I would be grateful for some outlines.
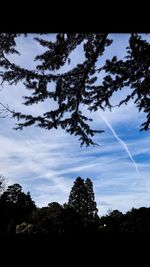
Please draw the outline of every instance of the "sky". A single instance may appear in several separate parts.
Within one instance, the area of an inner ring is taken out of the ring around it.
[[[95,198],[98,208],[100,217],[110,210],[118,209],[124,213],[133,208],[146,207],[150,207],[150,139],[149,132],[139,132],[141,123],[144,122],[145,116],[142,112],[139,113],[132,101],[128,106],[123,106],[112,110],[98,111],[91,114],[84,110],[85,114],[93,118],[92,127],[98,130],[105,130],[105,132],[100,134],[95,134],[94,140],[100,146],[81,147],[77,137],[69,135],[61,129],[48,131],[34,126],[26,128],[22,131],[18,131],[14,130],[16,121],[10,117],[0,118],[0,174],[6,177],[7,185],[18,183],[22,186],[24,192],[29,191],[37,206],[42,207],[53,201],[58,202],[62,204],[68,201],[69,194],[74,181],[79,176],[84,179],[89,178],[92,180],[95,194]],[[22,104],[24,100],[22,96],[30,94],[20,82],[15,86],[10,86],[5,82],[0,89],[0,102],[7,104],[14,110],[36,114],[41,114],[53,107],[53,103],[51,103],[47,100],[37,105],[27,107]],[[38,43],[33,40],[34,35],[30,34],[27,38],[19,37],[17,42],[17,46],[21,56],[16,55],[10,56],[10,59],[20,65],[30,69],[34,69],[36,63],[31,59],[44,51]],[[109,37],[113,39],[113,44],[106,48],[105,56],[104,54],[97,63],[98,66],[104,62],[106,58],[110,58],[115,55],[119,58],[123,58],[126,54],[126,48],[129,36],[128,34],[110,34]],[[66,63],[61,72],[65,71],[83,61],[83,53],[82,48],[80,45],[71,55],[71,64],[69,68]],[[118,103],[120,98],[130,92],[130,88],[124,88],[122,92],[113,96],[112,103]],[[55,40],[55,34],[51,34],[47,37],[51,40]],[[98,77],[98,81],[102,81],[103,73]],[[148,40],[150,35],[145,35]]]

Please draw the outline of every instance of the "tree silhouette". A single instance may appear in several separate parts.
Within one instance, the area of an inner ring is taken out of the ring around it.
[[[132,233],[140,233],[145,234],[143,233],[150,234],[150,208],[142,207],[138,209],[134,208],[131,209],[131,210],[126,213],[124,220],[121,225],[123,230],[124,231]]]
[[[80,217],[84,227],[89,227],[89,224],[93,222],[97,219],[97,214],[98,210],[96,207],[96,203],[94,200],[93,184],[89,178],[87,178],[85,182],[83,181],[85,180],[80,177],[78,177],[75,181],[70,193],[69,197],[68,206],[72,208],[78,213]]]
[[[127,57],[123,60],[118,60],[115,54],[112,60],[108,60],[101,66],[99,58],[103,55],[107,46],[111,45],[112,41],[108,37],[108,33],[67,33],[69,34],[61,33],[56,35],[56,41],[51,41],[45,40],[39,37],[34,39],[47,50],[42,55],[37,55],[35,59],[38,63],[33,71],[17,65],[9,60],[9,55],[19,52],[15,49],[17,37],[21,34],[7,33],[0,33],[0,65],[2,68],[0,75],[2,79],[2,83],[7,82],[11,85],[22,82],[31,94],[30,96],[25,96],[25,105],[31,105],[36,104],[47,99],[56,103],[56,109],[51,109],[43,114],[36,116],[29,114],[24,114],[10,109],[2,104],[5,109],[12,113],[12,117],[16,118],[21,121],[17,125],[16,129],[20,129],[35,124],[41,127],[49,130],[53,128],[57,129],[59,127],[66,130],[69,134],[78,136],[81,143],[87,145],[94,144],[92,137],[97,132],[102,132],[103,130],[98,131],[91,128],[90,123],[91,119],[84,115],[83,110],[83,106],[91,111],[95,111],[99,109],[112,108],[111,98],[117,91],[121,90],[126,86],[131,87],[131,92],[126,98],[121,100],[117,105],[127,104],[132,98],[139,111],[142,110],[146,113],[146,120],[142,125],[141,130],[149,130],[150,119],[149,96],[150,91],[149,87],[150,83],[149,79],[150,69],[149,71],[150,61],[150,44],[141,38],[139,34],[132,33],[129,39],[129,45],[127,49]],[[71,54],[79,45],[83,45],[84,58],[83,62],[71,68],[64,73],[61,68],[67,64],[71,64]],[[104,78],[99,82],[96,80],[102,71],[104,72]],[[53,89],[49,89],[51,84],[55,85]]]
[[[87,189],[84,183],[84,179],[80,178],[82,177],[77,177],[75,181],[70,193],[69,198],[68,205],[74,209],[78,214],[85,216],[83,215],[88,214],[87,200],[88,198],[87,193]]]
[[[63,206],[56,202],[53,202],[48,204],[48,207],[37,208],[37,209],[33,211],[30,218],[30,222],[34,227],[34,231],[35,233],[44,235],[51,234],[61,234],[63,231],[63,215],[62,217],[63,211]]]
[[[92,181],[88,178],[85,180],[80,177],[78,177],[75,181],[70,193],[68,203],[63,205],[56,202],[49,203],[46,207],[38,208],[36,207],[34,202],[31,197],[29,191],[26,195],[22,190],[22,187],[18,184],[11,185],[3,193],[0,197],[0,237],[6,236],[17,235],[17,238],[30,238],[29,240],[35,239],[41,237],[49,238],[58,237],[77,237],[77,239],[82,236],[89,238],[94,235],[99,239],[108,242],[108,238],[112,238],[113,243],[118,238],[124,238],[125,233],[130,240],[135,237],[139,238],[150,237],[150,208],[141,207],[140,209],[133,208],[124,214],[118,210],[109,210],[108,214],[100,218],[97,213],[96,203],[95,201]]]
[[[36,207],[34,201],[32,200],[29,191],[26,195],[23,191],[22,193],[22,188],[19,184],[16,184],[8,186],[7,190],[1,195],[0,202],[0,206],[1,214],[4,220],[3,224],[6,232],[14,232],[15,230],[16,224],[18,224],[25,221],[31,213],[35,208]]]

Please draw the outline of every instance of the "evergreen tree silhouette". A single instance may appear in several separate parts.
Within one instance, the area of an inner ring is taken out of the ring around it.
[[[70,193],[69,198],[68,205],[74,209],[75,211],[81,215],[85,215],[85,214],[87,211],[87,190],[84,183],[84,179],[83,179],[80,177],[78,177],[75,181]]]
[[[88,177],[85,182],[81,177],[78,177],[75,181],[70,193],[68,204],[68,206],[69,206],[75,210],[79,215],[82,222],[84,228],[88,228],[90,224],[96,222],[97,218],[98,218],[97,214],[98,210],[96,207],[96,203],[94,199],[94,196],[93,185],[90,179]]]

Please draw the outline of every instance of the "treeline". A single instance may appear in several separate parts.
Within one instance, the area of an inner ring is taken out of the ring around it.
[[[0,236],[42,236],[59,236],[77,234],[94,234],[103,236],[115,234],[116,235],[122,235],[126,234],[131,235],[150,235],[150,208],[143,207],[138,209],[134,208],[125,214],[117,210],[113,210],[106,215],[101,217],[98,216],[98,210],[95,200],[92,181],[88,178],[85,180],[80,177],[78,177],[75,181],[70,193],[68,201],[69,202],[62,205],[56,202],[49,203],[46,207],[39,208],[35,204],[29,192],[25,194],[22,190],[22,187],[18,184],[13,184],[1,192],[0,201]]]

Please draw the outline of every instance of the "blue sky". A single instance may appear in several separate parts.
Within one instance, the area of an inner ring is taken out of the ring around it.
[[[86,179],[88,176],[93,182],[95,197],[99,211],[100,216],[107,213],[108,209],[117,209],[124,212],[134,207],[150,206],[150,178],[149,174],[150,168],[150,141],[149,132],[139,132],[140,124],[144,121],[145,115],[141,112],[139,113],[132,102],[127,106],[122,106],[111,111],[107,110],[104,112],[100,111],[90,114],[85,109],[85,114],[89,114],[93,119],[92,126],[97,129],[104,129],[105,133],[95,135],[94,140],[100,145],[95,147],[80,147],[80,143],[76,137],[68,135],[62,129],[49,131],[35,127],[29,127],[20,132],[13,130],[15,124],[14,120],[8,117],[4,119],[0,119],[0,145],[1,149],[0,158],[0,173],[6,177],[8,184],[19,183],[25,192],[30,191],[32,197],[38,206],[44,206],[53,201],[56,201],[62,204],[68,201],[69,193],[75,179],[79,176]],[[22,105],[23,100],[22,96],[28,93],[21,83],[11,87],[5,83],[0,91],[0,98],[2,103],[7,104],[13,109],[24,112],[31,112],[35,114],[39,114],[48,110],[49,106],[53,107],[54,104],[47,101],[43,103],[29,107]],[[35,63],[31,60],[36,54],[40,54],[43,50],[38,43],[33,40],[32,34],[26,38],[22,37],[18,39],[18,49],[22,54],[22,56],[10,56],[16,63],[32,69],[35,67]],[[116,55],[121,59],[125,56],[128,38],[128,34],[111,34],[110,39],[112,37],[114,41],[112,45],[106,49],[106,53],[97,64],[101,64],[105,59]],[[71,67],[84,60],[81,45],[71,56]],[[101,116],[105,118],[117,135],[124,143],[128,148],[138,169],[139,173],[137,173],[135,167],[123,145],[115,137],[110,129]],[[126,95],[130,88],[126,88],[119,94],[114,95],[112,102],[117,103],[122,95]],[[67,70],[69,66],[65,65],[61,71]],[[55,35],[53,34],[48,38],[55,40]],[[149,40],[149,34],[145,37]]]

